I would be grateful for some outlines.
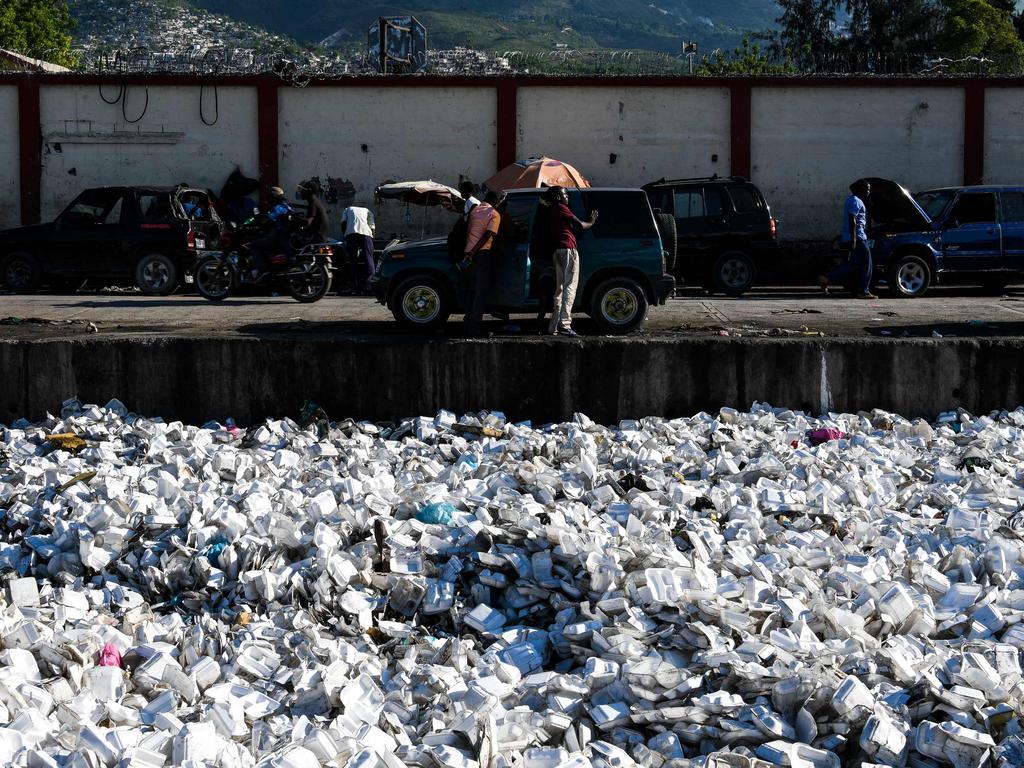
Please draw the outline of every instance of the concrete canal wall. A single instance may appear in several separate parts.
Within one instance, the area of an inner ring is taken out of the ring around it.
[[[728,405],[746,409],[754,400],[816,412],[884,408],[910,416],[932,417],[944,410],[962,406],[976,413],[1024,403],[1024,339],[897,340],[871,339],[819,340],[633,338],[587,340],[584,344],[556,339],[428,341],[398,338],[385,341],[158,338],[81,341],[0,341],[0,423],[55,412],[69,395],[101,404],[116,396],[138,412],[196,423],[230,417],[245,425],[269,415],[296,415],[307,398],[321,404],[332,418],[391,420],[449,409],[460,412],[500,408],[512,419],[542,422],[569,418],[577,410],[604,422],[649,415],[678,416]]]

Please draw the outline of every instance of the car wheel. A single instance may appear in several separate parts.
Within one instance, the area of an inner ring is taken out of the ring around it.
[[[932,278],[931,268],[925,260],[918,256],[908,255],[897,258],[888,271],[888,285],[890,293],[894,296],[900,298],[916,298],[924,295],[929,288]]]
[[[646,319],[649,308],[649,301],[641,286],[635,280],[621,277],[610,279],[599,285],[592,295],[590,303],[590,315],[604,333],[625,334],[639,327]]]
[[[749,290],[756,278],[756,268],[751,258],[744,253],[736,251],[722,253],[715,262],[712,275],[715,289],[730,296],[739,296]]]
[[[407,279],[402,282],[392,295],[390,302],[390,308],[396,320],[405,325],[416,328],[425,329],[438,327],[446,323],[451,313],[451,303],[446,289],[440,281],[427,275]]]
[[[139,260],[135,272],[135,283],[147,295],[165,296],[171,294],[178,286],[178,273],[174,262],[164,254],[155,253],[146,255]]]
[[[662,241],[663,248],[667,254],[665,261],[665,274],[672,274],[676,265],[678,250],[677,228],[675,219],[672,215],[666,214],[656,214],[655,218],[659,234]]]
[[[18,293],[31,293],[36,291],[41,281],[41,270],[37,260],[32,254],[20,252],[9,255],[0,262],[0,282],[8,290]]]

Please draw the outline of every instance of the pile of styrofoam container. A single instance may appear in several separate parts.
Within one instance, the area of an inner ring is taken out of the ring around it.
[[[137,417],[115,400],[101,408],[68,401],[59,417],[0,428],[0,764],[41,768],[202,766],[523,768],[946,766],[1024,765],[1021,657],[1024,608],[1024,410],[982,416],[948,413],[932,424],[877,412],[821,418],[764,406],[673,420],[654,418],[602,427],[583,416],[556,425],[511,424],[500,413],[411,419],[397,425],[346,422],[302,428],[287,418],[244,429],[213,423],[198,427]],[[85,445],[52,437],[73,432]]]

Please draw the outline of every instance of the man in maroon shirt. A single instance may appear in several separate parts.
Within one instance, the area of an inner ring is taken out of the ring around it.
[[[578,336],[571,326],[572,311],[579,279],[579,254],[574,227],[578,227],[582,232],[588,230],[597,222],[598,214],[596,210],[591,213],[591,219],[586,222],[581,221],[573,214],[568,205],[569,199],[567,191],[561,187],[551,187],[548,191],[550,206],[549,222],[554,252],[553,256],[556,278],[552,319],[548,329],[550,334],[572,337]]]

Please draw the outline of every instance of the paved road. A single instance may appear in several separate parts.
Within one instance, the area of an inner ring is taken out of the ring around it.
[[[158,299],[131,292],[82,292],[68,295],[0,295],[0,339],[30,339],[108,336],[158,337],[163,336],[327,337],[370,338],[405,334],[388,312],[371,298],[346,298],[331,296],[314,305],[302,305],[286,297],[236,297],[216,305],[192,294]],[[825,298],[812,289],[760,289],[742,298],[708,297],[695,292],[672,299],[667,306],[654,308],[640,334],[652,336],[756,337],[769,336],[804,338],[820,335],[833,337],[884,336],[1024,336],[1024,289],[1012,290],[1004,296],[989,296],[978,290],[963,288],[936,291],[919,300]],[[518,332],[495,320],[484,325],[499,338],[537,333],[531,318],[512,318],[520,328]],[[462,326],[454,319],[434,337],[458,336]],[[597,328],[583,316],[576,324],[580,333],[597,335]]]

